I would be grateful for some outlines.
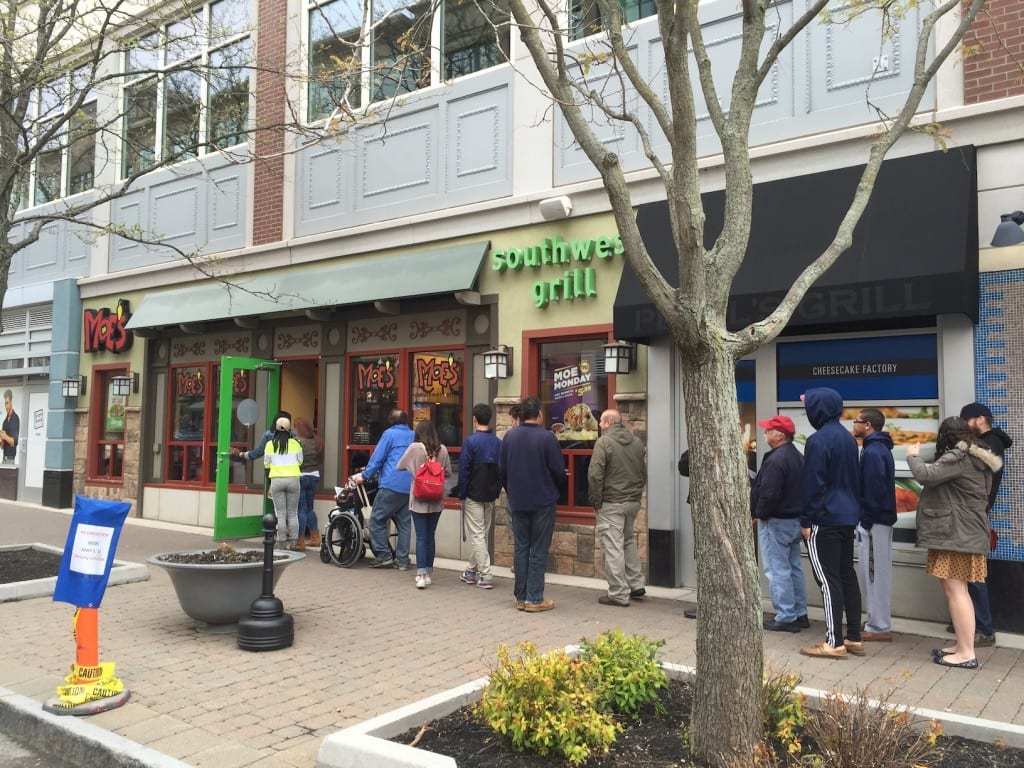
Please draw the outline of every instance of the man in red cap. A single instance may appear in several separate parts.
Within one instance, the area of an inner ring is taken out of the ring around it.
[[[758,421],[770,450],[765,456],[751,488],[750,504],[752,517],[758,529],[758,540],[763,570],[769,583],[771,600],[776,613],[775,619],[763,621],[764,630],[797,632],[808,626],[806,589],[801,563],[801,546],[802,536],[800,526],[801,496],[800,485],[804,459],[793,444],[795,425],[788,416],[777,415],[765,421]]]

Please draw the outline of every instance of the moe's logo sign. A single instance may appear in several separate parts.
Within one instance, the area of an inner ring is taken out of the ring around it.
[[[84,310],[84,350],[91,353],[103,352],[121,353],[131,349],[134,334],[125,327],[131,316],[128,300],[120,299],[113,312],[108,308]]]
[[[543,239],[538,245],[495,251],[492,255],[492,270],[504,273],[508,270],[557,270],[562,273],[555,278],[538,280],[532,284],[532,297],[536,307],[543,309],[553,302],[592,298],[597,296],[597,275],[592,263],[594,259],[605,260],[625,254],[620,235],[567,241],[558,236]]]

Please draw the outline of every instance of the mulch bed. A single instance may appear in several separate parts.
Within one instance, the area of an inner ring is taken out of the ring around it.
[[[0,584],[4,584],[53,577],[57,575],[62,558],[60,554],[28,548],[20,550],[0,550]]]
[[[692,689],[688,684],[672,680],[663,697],[666,713],[660,716],[651,710],[645,711],[638,723],[624,722],[625,727],[607,755],[593,756],[582,765],[586,768],[667,768],[671,766],[697,766],[686,753],[681,737],[681,726],[690,711]],[[465,707],[450,715],[432,722],[423,729],[413,729],[395,738],[396,743],[410,744],[419,734],[418,747],[454,758],[460,768],[563,768],[566,764],[562,759],[514,752],[487,726],[474,719],[470,707]],[[929,764],[929,768],[1024,768],[1024,749],[1004,747],[952,737],[940,737],[941,758]]]

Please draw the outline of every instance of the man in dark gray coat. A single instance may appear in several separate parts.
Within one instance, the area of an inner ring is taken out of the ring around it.
[[[645,595],[643,573],[637,548],[634,526],[646,480],[645,449],[641,441],[624,426],[619,411],[610,409],[603,412],[599,423],[602,433],[595,444],[588,472],[588,486],[590,501],[597,513],[596,531],[600,538],[606,578],[608,582],[608,593],[599,597],[598,602],[605,605],[627,607],[631,598],[642,599]]]

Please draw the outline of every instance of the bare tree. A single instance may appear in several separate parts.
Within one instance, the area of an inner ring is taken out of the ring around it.
[[[590,0],[567,7],[547,0],[509,0],[512,15],[545,89],[560,109],[577,143],[600,174],[632,269],[666,323],[683,362],[682,378],[692,466],[691,502],[694,520],[700,617],[697,640],[697,676],[690,740],[696,758],[710,765],[724,765],[732,757],[748,758],[761,733],[762,630],[759,584],[750,531],[748,481],[735,396],[735,363],[777,337],[809,288],[851,244],[853,230],[865,209],[885,154],[912,124],[924,92],[940,66],[956,48],[984,0],[947,0],[932,4],[870,0],[841,6],[822,0],[812,0],[790,26],[766,23],[778,5],[766,0],[742,0],[742,27],[738,57],[725,63],[704,44],[696,0],[655,3],[667,86],[667,100],[643,79],[632,54],[619,0]],[[750,235],[752,180],[749,134],[758,91],[782,53],[812,22],[874,12],[889,20],[921,5],[923,22],[913,64],[913,82],[898,113],[877,115],[879,128],[853,200],[831,243],[797,278],[778,307],[765,318],[733,332],[726,327],[726,313],[731,284],[743,260]],[[654,264],[639,233],[627,180],[617,155],[602,142],[590,118],[593,113],[627,125],[639,135],[646,156],[664,187],[679,266],[679,285],[670,285]],[[697,96],[701,96],[721,145],[725,182],[725,226],[714,244],[706,249],[697,144]],[[618,88],[594,90],[585,75],[599,65]],[[663,137],[651,134],[640,110],[648,111],[670,149],[665,157],[654,150]],[[940,18],[961,13],[946,39],[932,40]],[[604,33],[581,46],[567,44],[566,26],[583,34]],[[718,90],[730,76],[728,95]]]

